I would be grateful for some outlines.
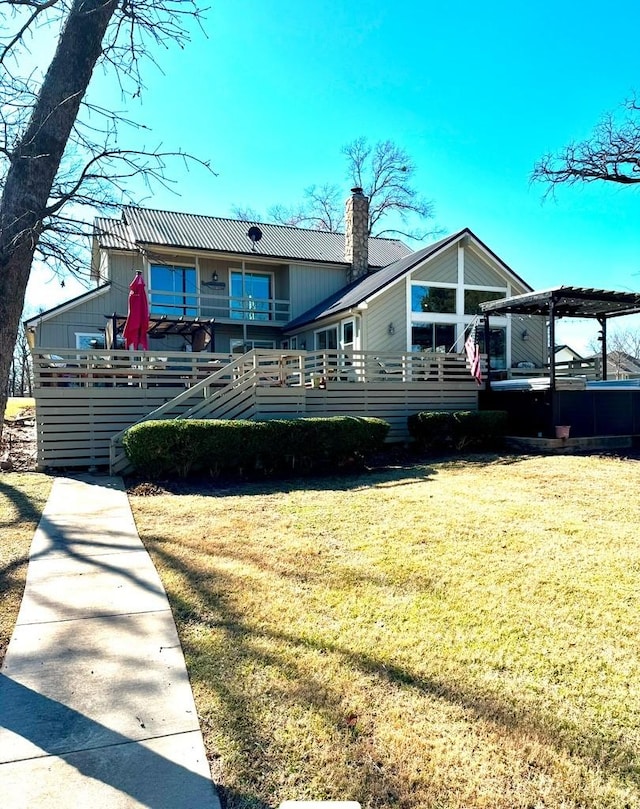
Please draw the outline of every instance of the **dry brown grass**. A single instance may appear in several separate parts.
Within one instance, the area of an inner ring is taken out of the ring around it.
[[[1,665],[17,616],[24,589],[30,545],[43,508],[48,497],[52,481],[42,474],[0,474],[0,665]]]
[[[444,462],[347,479],[310,481],[278,488],[248,487],[240,492],[130,497],[138,528],[161,573],[176,615],[213,770],[230,807],[272,807],[287,799],[353,799],[368,807],[472,809],[640,807],[640,621],[637,605],[640,546],[638,539],[640,464],[633,460],[567,456]]]

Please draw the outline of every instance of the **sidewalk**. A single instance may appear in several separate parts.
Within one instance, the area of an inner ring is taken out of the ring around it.
[[[65,809],[151,807],[155,809],[220,809],[211,778],[182,652],[163,586],[138,536],[127,499],[119,478],[85,476],[81,479],[56,478],[32,544],[25,592],[15,630],[0,674],[0,796],[3,809]]]

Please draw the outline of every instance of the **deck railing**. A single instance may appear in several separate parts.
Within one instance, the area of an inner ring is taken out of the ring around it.
[[[599,356],[587,359],[581,360],[559,361],[555,363],[555,371],[557,376],[583,377],[589,380],[602,380],[602,360]],[[507,377],[512,379],[535,377],[548,377],[550,374],[550,367],[548,364],[543,367],[536,368],[522,367],[515,367],[508,370]]]
[[[166,387],[187,388],[215,374],[221,383],[232,381],[222,371],[238,359],[238,354],[140,351],[51,349],[33,350],[35,388],[50,387]],[[321,388],[338,383],[397,383],[461,381],[468,382],[470,378],[464,356],[459,354],[427,353],[410,353],[396,354],[340,350],[315,351],[311,352],[275,349],[262,349],[251,352],[257,367],[257,384],[292,386],[296,385]]]

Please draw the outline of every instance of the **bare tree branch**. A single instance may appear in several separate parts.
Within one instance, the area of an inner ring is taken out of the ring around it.
[[[434,203],[421,197],[413,185],[416,167],[406,151],[389,140],[370,145],[365,137],[360,137],[343,147],[342,152],[348,162],[346,174],[352,186],[363,188],[364,193],[369,199],[369,235],[379,236],[388,234],[421,240],[441,232],[436,228],[410,227],[411,221],[423,222],[434,217]],[[302,226],[338,233],[344,226],[344,191],[334,184],[325,183],[321,185],[312,185],[305,189],[302,202],[294,206],[274,205],[268,209],[269,220],[280,224]],[[389,220],[395,213],[404,227],[389,226],[383,229],[381,225]]]
[[[143,60],[154,62],[153,48],[175,45],[183,48],[189,40],[191,23],[200,24],[203,11],[196,0],[0,0],[0,89],[0,413],[4,411],[9,365],[32,263],[37,258],[57,272],[67,271],[81,278],[86,272],[87,220],[99,212],[109,211],[131,195],[132,180],[169,187],[167,163],[173,158],[211,170],[207,162],[178,151],[121,147],[120,130],[137,125],[85,97],[96,65],[111,69],[124,96],[137,96],[142,89],[141,68]],[[30,35],[44,26],[57,46],[49,64],[41,64],[29,53]],[[22,70],[23,63],[33,65],[28,72]]]
[[[580,182],[606,181],[624,185],[640,184],[640,119],[637,114],[640,110],[635,97],[623,103],[622,107],[625,111],[622,115],[611,113],[604,115],[589,138],[583,141],[571,143],[558,153],[545,155],[535,165],[531,176],[532,181],[541,181],[548,185],[548,194],[559,184],[571,185]]]

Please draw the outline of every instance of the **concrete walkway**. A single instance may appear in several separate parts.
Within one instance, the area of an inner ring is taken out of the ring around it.
[[[183,655],[163,586],[139,538],[120,478],[86,476],[81,479],[56,478],[31,548],[26,587],[18,619],[0,675],[0,803],[3,809],[152,807],[156,809],[219,809],[220,805],[212,783]]]

